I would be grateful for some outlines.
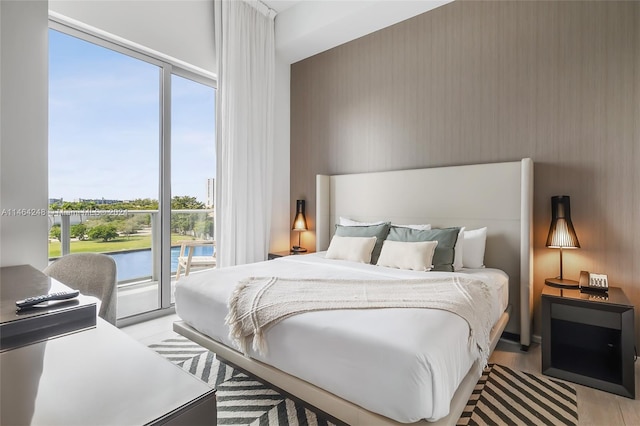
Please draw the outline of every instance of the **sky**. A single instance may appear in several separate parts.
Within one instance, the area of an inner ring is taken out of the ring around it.
[[[49,31],[49,198],[62,198],[67,201],[79,199],[108,199],[129,200],[139,198],[159,199],[160,68],[156,66],[53,30]],[[206,202],[207,178],[215,178],[215,89],[178,76],[172,75],[171,171],[172,179],[172,196],[195,196],[199,201]]]

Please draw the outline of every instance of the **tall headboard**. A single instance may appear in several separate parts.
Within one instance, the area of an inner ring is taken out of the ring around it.
[[[429,223],[434,227],[465,226],[468,230],[488,226],[485,265],[504,270],[509,276],[509,302],[513,309],[513,313],[505,331],[519,335],[521,345],[528,347],[531,341],[531,327],[533,312],[533,258],[532,239],[533,195],[533,160],[526,158],[519,161],[395,171],[331,176],[317,175],[316,214],[316,250],[324,252],[328,247],[340,216],[363,221],[388,220],[398,224]]]

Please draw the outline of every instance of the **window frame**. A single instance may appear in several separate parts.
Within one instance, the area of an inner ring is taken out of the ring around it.
[[[119,326],[125,326],[175,312],[175,308],[171,301],[171,139],[171,76],[176,75],[210,87],[217,90],[217,79],[215,74],[125,39],[50,11],[48,28],[156,66],[160,69],[159,84],[159,97],[160,101],[159,116],[159,174],[158,178],[159,188],[158,195],[159,199],[160,237],[152,241],[152,253],[159,258],[160,262],[152,262],[160,268],[159,274],[158,305],[157,309],[116,320]]]

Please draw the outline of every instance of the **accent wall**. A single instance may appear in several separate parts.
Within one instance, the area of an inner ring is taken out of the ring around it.
[[[291,65],[291,207],[297,199],[306,198],[309,227],[315,224],[315,175],[353,173],[505,161],[531,157],[535,162],[534,228],[535,334],[540,334],[540,295],[545,278],[559,275],[559,251],[544,247],[551,217],[551,195],[571,195],[572,218],[582,249],[564,251],[564,277],[577,280],[581,269],[608,274],[610,285],[621,287],[636,306],[640,306],[640,107],[640,3],[576,1],[544,2],[456,1]],[[302,246],[316,247],[313,231],[302,234]],[[636,314],[636,336],[640,335],[640,314]],[[428,185],[416,196],[429,197]]]

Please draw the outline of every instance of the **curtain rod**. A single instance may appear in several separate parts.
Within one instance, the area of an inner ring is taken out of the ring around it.
[[[247,3],[251,5],[259,11],[269,18],[273,19],[277,15],[277,11],[273,9],[266,4],[260,0],[243,0]]]

